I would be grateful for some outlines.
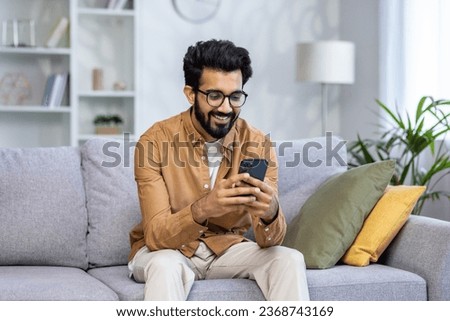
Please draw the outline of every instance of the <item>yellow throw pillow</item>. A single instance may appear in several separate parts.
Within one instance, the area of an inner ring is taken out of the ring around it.
[[[403,185],[399,186],[388,186],[385,192],[369,214],[353,243],[341,259],[345,264],[357,266],[365,266],[372,262],[376,262],[381,255],[397,234],[406,222],[419,198],[425,192],[426,186],[408,186]]]

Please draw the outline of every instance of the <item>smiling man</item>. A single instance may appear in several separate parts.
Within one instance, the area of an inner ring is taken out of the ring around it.
[[[286,231],[285,218],[279,205],[277,193],[277,158],[271,143],[264,134],[239,117],[240,111],[248,98],[243,87],[252,74],[251,61],[247,50],[227,41],[210,40],[190,46],[184,58],[185,87],[184,93],[191,107],[181,114],[155,124],[142,135],[136,147],[135,162],[135,175],[138,188],[142,217],[142,221],[130,232],[131,248],[129,266],[131,274],[136,281],[145,283],[144,300],[186,300],[195,280],[204,279],[247,278],[255,280],[267,300],[309,300],[303,255],[298,251],[280,246]],[[239,173],[240,162],[247,158],[264,158],[269,164],[264,181],[252,177],[247,173]],[[256,242],[251,241],[243,235],[249,228],[253,228]]]

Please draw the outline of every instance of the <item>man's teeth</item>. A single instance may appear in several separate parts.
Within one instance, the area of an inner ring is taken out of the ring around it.
[[[224,116],[214,115],[214,117],[220,120],[225,120],[229,118],[229,116]]]

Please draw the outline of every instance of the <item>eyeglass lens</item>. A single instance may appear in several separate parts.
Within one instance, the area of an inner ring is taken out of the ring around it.
[[[246,99],[246,94],[242,92],[234,92],[229,95],[224,95],[222,92],[218,91],[204,92],[200,90],[198,91],[206,95],[206,99],[208,103],[209,104],[213,107],[220,107],[223,103],[227,96],[229,100],[229,104],[233,107],[240,107],[245,103]]]

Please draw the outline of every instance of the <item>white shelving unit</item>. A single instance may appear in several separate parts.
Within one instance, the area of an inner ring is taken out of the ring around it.
[[[70,125],[73,109],[67,96],[62,107],[54,108],[45,107],[41,105],[47,78],[50,74],[57,72],[70,72],[70,66],[73,55],[68,34],[64,36],[56,48],[46,48],[45,44],[55,25],[60,17],[70,15],[70,0],[36,0],[32,1],[24,0],[0,0],[0,37],[3,33],[3,21],[14,19],[27,19],[35,21],[35,47],[11,47],[3,44],[0,38],[0,81],[6,77],[19,74],[27,80],[30,90],[28,96],[20,102],[10,98],[14,92],[21,91],[20,86],[9,87],[3,82],[0,99],[0,147],[9,147],[57,146],[70,144]]]
[[[0,29],[2,20],[15,19],[30,19],[35,21],[36,47],[13,47],[0,45],[0,80],[7,74],[13,73],[25,76],[31,87],[31,95],[20,103],[0,100],[0,147],[60,146],[65,145],[77,146],[89,139],[96,137],[93,121],[96,116],[102,114],[118,114],[124,119],[123,130],[131,140],[135,136],[137,103],[136,92],[138,83],[136,74],[138,45],[136,40],[137,24],[136,10],[141,0],[129,0],[125,9],[107,9],[108,0],[0,0]],[[50,108],[41,105],[46,82],[49,75],[58,72],[69,72],[70,77],[68,94],[61,107]],[[45,43],[55,25],[62,16],[68,17],[70,22],[70,30],[56,48],[46,48]],[[104,90],[93,90],[92,81],[92,71],[95,67],[102,69]],[[114,90],[114,82],[123,82],[126,86],[124,91]],[[124,138],[124,135],[109,136],[116,139]]]
[[[77,20],[76,34],[71,37],[76,40],[73,45],[73,49],[76,53],[74,64],[77,85],[74,99],[77,105],[78,115],[77,119],[78,124],[73,125],[72,142],[73,146],[96,136],[93,121],[96,116],[102,114],[119,114],[124,120],[123,133],[129,133],[131,138],[135,136],[136,112],[137,101],[136,96],[137,79],[136,75],[137,55],[137,45],[136,41],[137,23],[136,13],[139,1],[128,1],[126,9],[107,9],[105,1],[83,0],[77,0],[72,11],[72,20]],[[94,69],[101,69],[103,74],[103,90],[93,90],[92,74]],[[115,81],[126,84],[126,89],[122,91],[113,90]],[[106,136],[117,139],[123,138],[123,135]]]
[[[70,113],[71,111],[69,107],[60,107],[50,108],[42,106],[26,106],[20,105],[22,106],[0,106],[0,112],[11,112],[18,113],[22,112],[31,113],[29,112],[36,113]]]

